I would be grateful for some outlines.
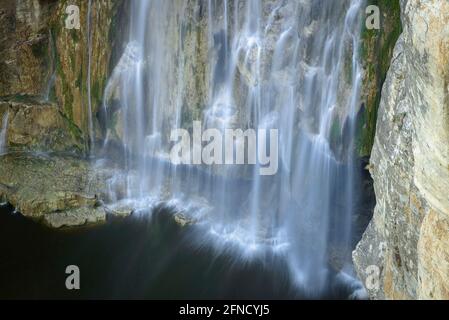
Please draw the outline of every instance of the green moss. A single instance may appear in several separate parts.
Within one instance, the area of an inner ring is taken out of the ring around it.
[[[62,27],[63,27],[60,20],[58,19],[53,19],[50,23],[49,27],[50,27],[52,38],[53,36],[53,43],[55,43],[56,38],[60,35]]]
[[[120,11],[119,10],[120,5],[117,1],[113,3],[113,8],[112,10],[113,14],[111,18],[110,26],[109,30],[108,39],[111,44],[115,42],[117,34],[119,31],[118,27],[119,27],[118,19],[118,15],[116,14]]]
[[[54,28],[56,29],[52,29],[53,40],[54,46],[54,57],[55,69],[57,76],[61,77],[63,81],[64,83],[65,81],[65,74],[62,68],[62,66],[58,52],[56,44],[56,40],[58,32],[56,30],[58,29]]]
[[[49,101],[53,101],[52,102],[56,101],[57,98],[56,89],[55,85],[52,85],[50,89],[49,96]]]
[[[65,99],[63,108],[65,112],[66,115],[71,119],[73,119],[73,108],[74,98],[69,85],[67,82],[64,82],[63,85],[63,95]]]
[[[43,40],[41,40],[31,45],[31,49],[34,56],[39,59],[46,58],[48,53],[48,42]]]
[[[10,95],[1,97],[0,101],[12,101],[18,103],[30,104],[34,104],[39,103],[40,97],[40,96],[27,95],[21,94],[17,94],[15,95]]]
[[[77,79],[75,83],[76,87],[80,89],[82,89],[82,76],[83,78],[82,72],[79,72]]]
[[[101,100],[101,94],[99,81],[95,81],[91,89],[91,97],[93,102],[94,100],[94,103],[99,103]]]
[[[69,130],[69,132],[71,136],[78,144],[77,151],[82,152],[86,151],[81,148],[85,145],[82,130],[70,119],[63,113],[60,112],[60,114],[64,119],[66,123]]]
[[[75,44],[79,42],[80,41],[79,34],[79,30],[75,29],[71,29],[70,32],[72,39],[74,43]]]
[[[72,88],[73,84],[69,83],[61,62],[60,57],[57,50],[56,43],[57,36],[60,32],[61,27],[58,23],[54,23],[51,29],[51,33],[53,38],[54,48],[54,60],[56,76],[60,79],[61,90],[62,92],[62,97],[58,97],[63,101],[58,101],[62,106],[65,116],[69,118],[69,119],[73,119],[73,111],[74,97],[72,92]],[[75,60],[74,56],[70,56],[70,60],[72,69],[76,68],[75,67]],[[79,77],[76,81],[75,85],[78,85],[82,78],[82,73],[81,71]],[[56,90],[52,94],[56,95]],[[56,97],[55,100],[59,100]]]
[[[74,99],[73,95],[71,91],[70,84],[66,81],[66,76],[62,68],[62,65],[59,57],[56,53],[55,57],[56,73],[58,77],[60,77],[62,85],[62,94],[64,101],[63,109],[65,114],[71,119],[73,119],[73,105]]]
[[[396,42],[402,32],[402,26],[400,16],[400,4],[399,0],[368,0],[366,5],[375,5],[380,8],[381,16],[381,26],[380,30],[368,30],[363,23],[362,38],[362,43],[360,49],[360,54],[365,70],[365,77],[363,87],[363,108],[358,118],[357,142],[358,152],[360,156],[369,156],[371,152],[375,135],[378,110],[381,98],[381,90],[387,74]]]
[[[103,99],[104,88],[107,80],[106,77],[102,77],[102,78],[95,80],[91,88],[91,95],[93,112],[94,112],[99,109],[100,106],[102,105]]]
[[[76,56],[74,51],[73,50],[70,54],[70,61],[71,69],[74,73],[76,70]]]

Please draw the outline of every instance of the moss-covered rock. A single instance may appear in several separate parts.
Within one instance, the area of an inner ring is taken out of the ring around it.
[[[363,23],[362,35],[361,56],[365,73],[363,82],[362,99],[362,106],[358,117],[357,148],[360,156],[369,156],[374,143],[374,139],[376,128],[377,114],[380,102],[381,92],[392,57],[394,47],[398,38],[402,31],[401,15],[399,0],[368,0],[366,5],[375,5],[379,7],[381,15],[381,25],[380,30],[368,30]]]
[[[373,219],[353,255],[355,268],[363,283],[370,283],[370,274],[368,267],[377,266],[380,273],[378,279],[379,286],[370,286],[368,290],[370,297],[378,299],[449,299],[449,151],[448,147],[449,133],[449,1],[401,0],[403,31],[397,42],[392,61],[383,89],[376,131],[376,136],[369,167],[374,180],[374,186],[377,201]]]
[[[109,73],[113,43],[111,33],[119,31],[115,22],[124,2],[119,0],[91,1],[91,9],[89,15],[89,1],[81,0],[50,0],[42,1],[24,0],[22,1],[1,1],[0,6],[0,26],[3,37],[0,42],[0,98],[15,96],[31,96],[57,103],[61,113],[81,130],[85,143],[82,152],[86,153],[89,147],[88,141],[94,140],[101,133],[97,126],[96,114],[102,102],[103,92]],[[77,5],[80,9],[80,29],[69,29],[65,27],[67,5]],[[91,140],[89,126],[89,122],[93,122],[95,138]],[[92,114],[87,113],[90,100]],[[91,45],[89,50],[89,38]]]
[[[111,37],[111,32],[117,32],[116,26],[113,22],[117,17],[122,0],[92,1],[90,15],[89,14],[89,1],[79,0],[74,1],[60,0],[51,19],[50,29],[55,41],[55,70],[56,78],[55,85],[56,99],[63,113],[81,129],[84,135],[87,149],[89,148],[88,141],[97,139],[100,132],[96,115],[102,103],[104,90],[108,77],[113,43],[108,41]],[[65,29],[65,20],[67,16],[64,9],[70,4],[78,5],[80,9],[80,21],[81,29]],[[95,137],[89,137],[89,121],[92,121]],[[91,114],[89,115],[89,103],[91,107]],[[89,37],[91,45],[89,50]]]

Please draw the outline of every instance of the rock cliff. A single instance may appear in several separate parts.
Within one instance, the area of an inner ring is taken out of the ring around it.
[[[362,53],[366,75],[362,100],[364,115],[359,154],[369,155],[375,130],[374,146],[369,167],[373,177],[377,201],[374,217],[353,254],[354,265],[373,299],[449,298],[449,2],[445,0],[400,0],[402,27],[398,24],[397,1],[369,0],[370,4],[379,5],[383,14],[381,33],[365,32]],[[119,60],[124,50],[113,50],[127,31],[127,21],[120,20],[128,8],[122,0],[18,0],[0,2],[0,151],[6,148],[12,151],[52,151],[84,154],[106,130],[100,130],[99,112],[111,66],[121,66]],[[51,226],[76,225],[105,220],[108,182],[115,173],[92,168],[84,159],[38,156],[18,153],[0,157],[0,200],[8,200],[26,216],[43,219]],[[217,24],[209,30],[204,1],[190,0],[186,2],[176,1],[169,5],[171,21],[166,21],[167,43],[160,43],[167,78],[162,78],[163,83],[173,84],[161,96],[162,101],[171,102],[164,105],[164,113],[175,115],[177,109],[182,110],[179,120],[183,126],[203,117],[213,73],[204,62],[210,53],[217,62],[222,52],[208,52],[210,41],[220,41],[229,36],[221,29],[224,24],[222,12],[218,12]],[[256,80],[251,77],[252,59],[240,60],[236,67],[236,104],[242,106]],[[80,29],[65,28],[66,8],[70,3],[80,7]],[[121,111],[116,92],[110,92],[112,124],[120,123]],[[285,22],[292,12],[287,4],[275,18]],[[111,135],[120,140],[123,129],[118,126],[111,128]],[[304,32],[314,31],[315,23],[305,24]],[[185,100],[181,107],[174,98],[181,93]],[[274,34],[280,21],[273,26]],[[377,129],[373,126],[377,115]],[[401,34],[392,53],[393,45]],[[254,55],[248,50],[249,59]],[[271,43],[266,43],[269,52]]]
[[[361,108],[358,116],[357,137],[357,148],[358,154],[362,157],[369,157],[373,146],[376,127],[377,113],[380,102],[381,92],[392,57],[393,51],[398,38],[402,31],[402,27],[400,17],[400,0],[367,0],[366,5],[373,5],[378,7],[380,11],[380,20],[381,28],[378,30],[364,27],[362,33],[361,58],[364,70],[363,89],[361,93]]]
[[[16,99],[8,101],[0,101],[0,119],[5,119],[2,121],[2,128],[5,132],[4,141],[0,141],[8,151],[27,151],[50,152],[79,153],[84,149],[82,134],[81,130],[68,119],[59,109],[56,104],[22,99],[23,100]]]
[[[17,1],[2,1],[0,5],[0,27],[2,31],[0,37],[0,98],[4,101],[22,99],[44,102],[54,102],[63,116],[81,131],[84,142],[83,151],[88,151],[89,143],[98,133],[97,114],[111,63],[111,54],[114,43],[111,34],[117,32],[116,21],[124,3],[119,0],[90,1],[78,0],[71,1],[65,0],[19,0]],[[66,29],[66,20],[68,16],[66,10],[69,5],[78,5],[80,29]]]
[[[374,217],[353,255],[354,262],[360,278],[364,281],[372,298],[403,299],[449,299],[449,81],[449,1],[401,0],[403,32],[396,46],[390,69],[383,87],[374,146],[372,153],[370,169],[373,177],[377,201]],[[377,271],[381,272],[377,280]]]

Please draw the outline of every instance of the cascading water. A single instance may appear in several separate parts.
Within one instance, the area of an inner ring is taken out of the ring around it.
[[[7,131],[8,127],[9,113],[7,112],[3,114],[0,130],[0,155],[1,155],[7,152]]]
[[[49,78],[43,97],[44,101],[49,102],[51,93],[55,86],[56,79],[55,60],[56,60],[55,45],[52,33],[50,29],[48,38],[49,40],[49,45],[51,49],[52,62],[50,80]]]
[[[50,97],[51,91],[54,87],[56,79],[56,74],[54,71],[50,77],[49,81],[48,82],[47,87],[45,91],[44,97],[44,101],[48,102],[50,101]]]
[[[310,291],[319,293],[327,285],[330,244],[336,247],[348,247],[356,176],[353,157],[355,125],[361,78],[361,70],[358,60],[360,21],[363,0],[327,1],[261,0],[192,0],[186,1],[143,0],[131,2],[130,37],[124,53],[113,73],[106,88],[104,110],[109,120],[105,146],[118,142],[123,146],[125,167],[128,171],[126,195],[114,195],[113,199],[133,199],[135,206],[146,207],[155,199],[173,205],[207,224],[209,232],[223,248],[238,244],[246,255],[271,249],[286,256],[298,284]],[[170,162],[170,130],[180,127],[196,132],[193,120],[202,120],[202,129],[279,129],[279,170],[275,176],[260,176],[260,165],[233,166],[175,165]]]

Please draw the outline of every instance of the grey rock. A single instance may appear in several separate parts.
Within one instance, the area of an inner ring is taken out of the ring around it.
[[[403,32],[396,46],[391,66],[383,88],[374,147],[372,154],[370,169],[373,178],[377,201],[373,221],[352,255],[358,274],[365,284],[367,279],[366,268],[370,265],[376,265],[381,269],[379,290],[369,290],[370,298],[405,299],[449,299],[449,293],[449,183],[449,87],[449,27],[449,1],[401,0]]]
[[[106,221],[106,214],[104,208],[84,207],[78,208],[62,212],[57,212],[43,215],[44,223],[53,228],[55,228],[81,226],[89,224],[95,224]]]

